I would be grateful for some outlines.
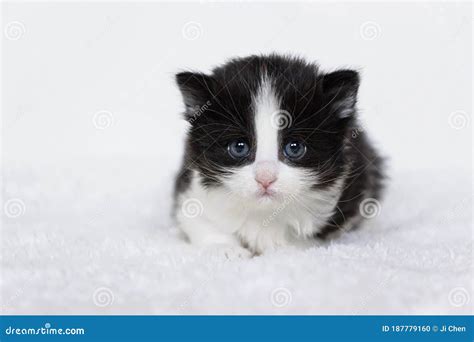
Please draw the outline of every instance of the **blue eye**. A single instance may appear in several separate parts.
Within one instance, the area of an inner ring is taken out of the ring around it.
[[[298,160],[303,157],[306,152],[306,146],[302,143],[298,141],[290,141],[285,145],[283,150],[284,154],[288,159],[293,160]]]
[[[241,140],[235,140],[228,145],[228,152],[230,156],[236,159],[239,159],[244,158],[248,156],[250,152],[250,148],[248,144],[245,141]]]

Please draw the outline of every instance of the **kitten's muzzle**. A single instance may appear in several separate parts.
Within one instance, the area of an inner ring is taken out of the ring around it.
[[[257,162],[256,166],[255,179],[261,189],[264,193],[268,193],[269,188],[277,179],[278,171],[276,162],[268,161],[264,161],[260,162]]]

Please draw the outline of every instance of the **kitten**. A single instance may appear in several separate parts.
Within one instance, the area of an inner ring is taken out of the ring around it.
[[[358,225],[365,216],[360,211],[364,200],[375,201],[380,195],[382,179],[381,166],[382,160],[367,140],[365,134],[357,125],[356,106],[359,77],[357,71],[341,70],[329,73],[320,72],[317,65],[298,58],[276,55],[236,58],[213,70],[212,74],[181,72],[175,76],[184,101],[186,119],[190,124],[186,144],[183,166],[177,178],[175,192],[175,215],[177,223],[194,245],[220,247],[229,258],[262,253],[283,246],[307,246],[331,233],[348,230]]]

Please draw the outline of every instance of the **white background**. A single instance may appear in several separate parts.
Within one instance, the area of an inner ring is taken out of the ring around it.
[[[1,289],[0,308],[7,313],[106,313],[377,314],[472,314],[472,13],[470,4],[442,3],[285,3],[61,3],[2,3],[2,170]],[[248,260],[227,262],[218,256],[208,255],[185,243],[170,219],[173,177],[179,166],[186,126],[180,116],[183,106],[173,75],[180,70],[206,71],[232,57],[271,52],[296,54],[318,62],[324,71],[349,66],[361,71],[360,116],[364,128],[389,161],[387,189],[377,216],[362,229],[325,245],[305,251],[287,249]]]
[[[318,62],[324,70],[353,66],[363,74],[360,95],[361,121],[395,167],[470,166],[471,150],[471,129],[453,130],[449,123],[451,113],[459,110],[471,115],[471,35],[472,15],[468,4],[438,4],[420,3],[386,4],[280,3],[186,4],[180,3],[62,4],[4,4],[4,22],[18,21],[24,24],[25,34],[17,41],[4,40],[2,79],[4,83],[3,101],[6,153],[7,157],[46,158],[79,154],[109,155],[113,154],[140,155],[175,162],[180,156],[184,124],[179,120],[182,107],[173,76],[178,70],[189,69],[207,71],[231,57],[262,53],[277,52],[296,54]],[[94,114],[102,110],[112,112],[114,125],[104,131],[97,131],[93,124]]]

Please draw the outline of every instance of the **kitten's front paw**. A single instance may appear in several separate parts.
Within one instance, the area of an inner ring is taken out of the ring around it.
[[[243,259],[247,259],[251,258],[252,254],[250,251],[238,245],[228,244],[217,244],[210,246],[206,247],[205,254],[209,255],[212,258],[221,258],[223,257],[230,261],[234,260]]]

